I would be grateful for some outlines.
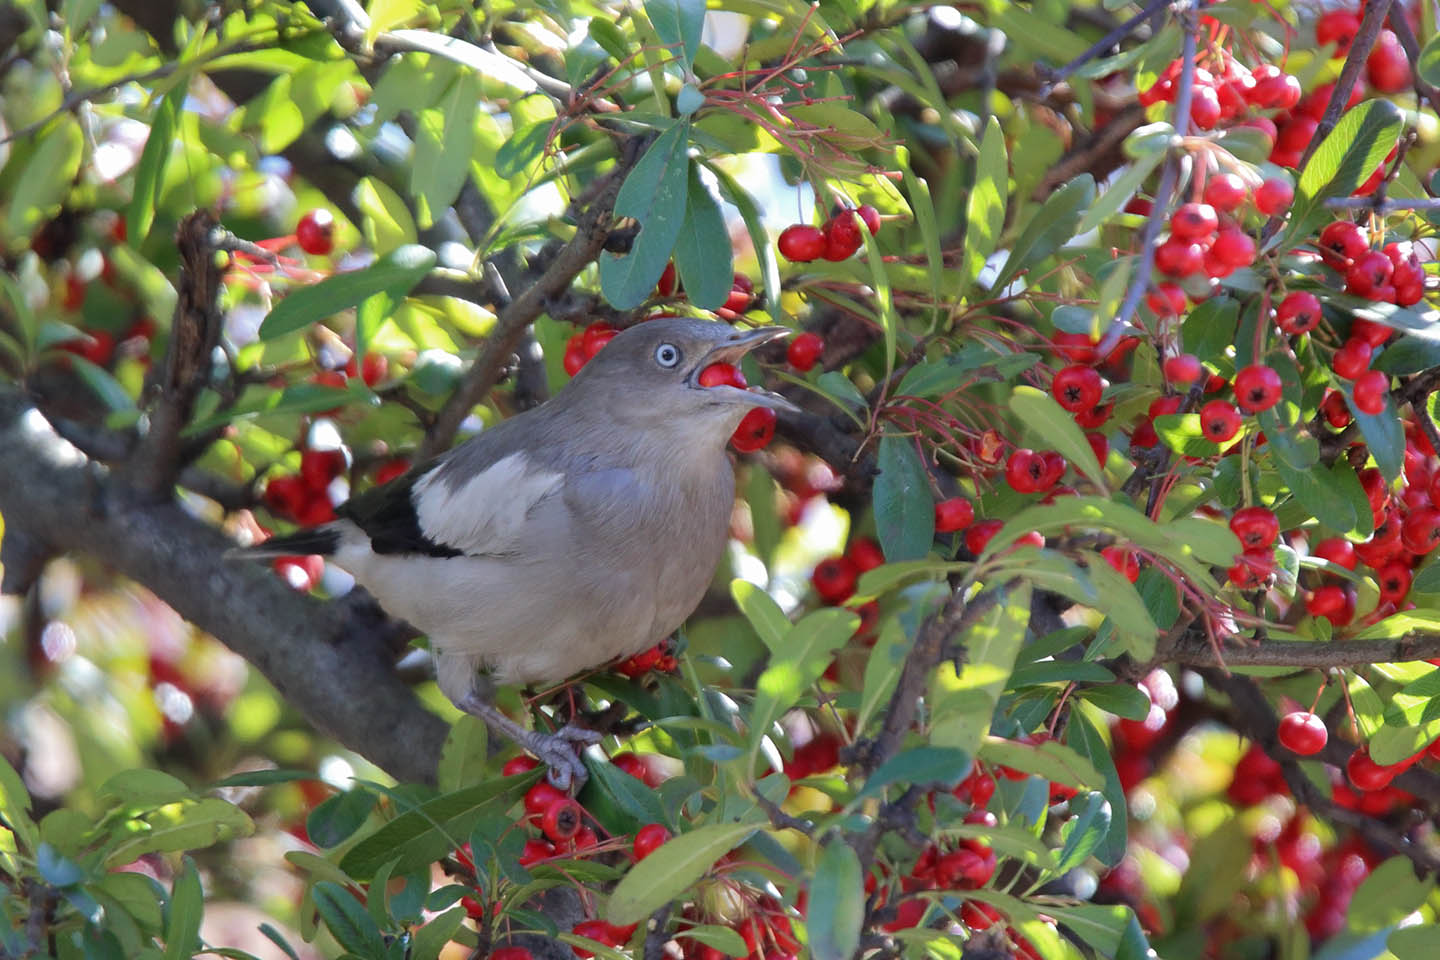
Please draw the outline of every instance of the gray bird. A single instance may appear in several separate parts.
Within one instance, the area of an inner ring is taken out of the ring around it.
[[[796,409],[787,399],[757,388],[701,387],[698,375],[713,362],[737,363],[751,349],[789,333],[775,326],[742,332],[726,324],[686,318],[661,318],[618,333],[552,400],[492,427],[394,481],[353,498],[337,508],[340,520],[241,551],[251,557],[314,553],[329,556],[372,593],[386,610],[429,636],[440,689],[459,709],[476,716],[544,761],[561,789],[587,776],[574,745],[598,741],[595,732],[568,726],[548,735],[521,727],[491,704],[495,684],[553,683],[652,646],[670,635],[699,604],[724,549],[736,483],[725,443],[750,408]]]

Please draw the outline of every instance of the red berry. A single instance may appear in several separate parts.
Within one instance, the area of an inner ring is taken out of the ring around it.
[[[1406,549],[1417,554],[1428,554],[1440,541],[1440,509],[1433,507],[1425,507],[1413,511],[1407,516],[1401,526],[1401,541]]]
[[[1115,570],[1123,575],[1132,583],[1136,582],[1140,571],[1138,559],[1133,550],[1113,545],[1102,549],[1101,555]]]
[[[718,362],[709,365],[702,371],[696,379],[700,386],[708,388],[722,386],[728,386],[744,389],[748,386],[747,382],[739,368],[729,363]]]
[[[1228,227],[1219,231],[1209,253],[1210,256],[1229,267],[1238,268],[1250,265],[1255,260],[1256,248],[1255,242],[1239,228]]]
[[[333,250],[334,219],[332,214],[324,208],[315,208],[304,214],[297,224],[295,234],[297,243],[305,253],[315,255],[327,255]]]
[[[1315,295],[1306,291],[1292,291],[1281,302],[1276,310],[1276,321],[1281,330],[1287,334],[1296,335],[1308,332],[1318,324],[1322,315],[1321,303]]]
[[[1239,207],[1245,199],[1247,192],[1244,181],[1238,175],[1226,173],[1210,177],[1206,183],[1203,194],[1204,202],[1221,212],[1230,212]]]
[[[1060,406],[1071,412],[1094,408],[1100,402],[1105,384],[1099,373],[1092,367],[1075,364],[1062,369],[1055,374],[1052,383],[1051,391]]]
[[[1390,386],[1388,373],[1377,370],[1369,370],[1355,379],[1353,391],[1354,401],[1357,409],[1364,414],[1375,415],[1382,413],[1385,408]]]
[[[1241,541],[1243,549],[1248,550],[1268,547],[1275,542],[1279,531],[1278,521],[1273,512],[1264,507],[1252,506],[1237,510],[1228,523],[1230,528]]]
[[[1176,209],[1170,221],[1171,236],[1182,240],[1193,241],[1208,237],[1214,234],[1218,226],[1218,217],[1214,208],[1207,203],[1187,202]]]
[[[864,242],[853,213],[849,210],[842,210],[827,221],[824,227],[825,249],[822,255],[827,261],[836,262],[846,260],[862,247]]]
[[[1365,792],[1379,791],[1389,785],[1396,772],[1390,768],[1382,766],[1373,761],[1369,755],[1368,746],[1362,745],[1353,752],[1346,763],[1346,772],[1351,783],[1358,789]]]
[[[737,315],[745,312],[751,305],[754,299],[754,290],[753,283],[743,274],[736,273],[733,277],[732,288],[726,302],[718,309]]]
[[[1398,605],[1404,600],[1412,584],[1413,576],[1409,566],[1403,561],[1395,560],[1385,564],[1376,571],[1376,578],[1379,589],[1379,598],[1381,603],[1390,602]]]
[[[1369,367],[1373,354],[1373,348],[1363,339],[1351,338],[1332,356],[1332,367],[1337,375],[1345,379],[1354,380]]]
[[[265,502],[274,513],[293,519],[302,511],[311,497],[312,487],[299,475],[273,477],[267,483],[264,495]]]
[[[1341,220],[1327,225],[1321,232],[1318,245],[1323,260],[1332,267],[1338,270],[1345,270],[1352,261],[1364,254],[1369,248],[1368,238],[1364,230],[1355,223]]]
[[[1199,379],[1203,372],[1203,367],[1195,355],[1186,353],[1167,357],[1163,364],[1162,370],[1167,382],[1178,389],[1187,388]]]
[[[866,226],[869,232],[872,236],[877,235],[881,227],[881,220],[877,209],[871,205],[866,204],[859,206],[856,211]]]
[[[766,407],[756,407],[747,412],[740,422],[730,440],[731,445],[739,452],[753,452],[766,447],[773,438],[778,417],[774,409]]]
[[[1336,44],[1333,57],[1342,58],[1347,54],[1360,25],[1360,17],[1355,11],[1347,9],[1335,9],[1326,11],[1317,18],[1315,24],[1316,40],[1319,45]]]
[[[1279,177],[1266,179],[1256,190],[1254,199],[1257,210],[1264,215],[1271,216],[1283,212],[1293,202],[1294,194],[1293,188],[1289,181]]]
[[[1358,297],[1373,297],[1380,288],[1390,284],[1394,271],[1394,263],[1382,251],[1367,250],[1354,258],[1345,272],[1346,291]]]
[[[532,757],[523,754],[512,758],[505,763],[501,769],[502,776],[507,777],[522,774],[535,769],[539,766],[539,761]]]
[[[974,509],[972,503],[964,497],[954,497],[936,502],[934,507],[935,519],[935,529],[937,533],[952,533],[969,527],[974,521]]]
[[[641,827],[635,836],[633,843],[633,860],[637,862],[643,859],[670,839],[671,835],[667,828],[660,824],[651,823]]]
[[[810,262],[820,258],[826,250],[826,236],[818,227],[802,224],[796,224],[787,228],[780,234],[777,245],[780,254],[792,262]]]
[[[811,581],[821,599],[827,603],[838,604],[849,598],[854,592],[857,576],[857,572],[853,564],[844,556],[828,558],[817,564],[812,573]]]
[[[522,946],[508,945],[492,949],[489,954],[489,960],[534,960],[532,953]]]
[[[1008,457],[1005,474],[1007,483],[1018,493],[1031,493],[1039,490],[1046,473],[1046,466],[1044,457],[1027,448],[1018,448]]]
[[[812,332],[802,332],[791,341],[787,349],[787,362],[795,369],[802,372],[806,372],[812,369],[821,357],[824,347],[824,341],[820,336]]]
[[[1246,550],[1235,558],[1235,562],[1226,573],[1231,582],[1243,589],[1258,589],[1266,586],[1275,569],[1273,551],[1268,546],[1253,550]]]
[[[532,786],[524,796],[524,806],[528,814],[541,817],[553,805],[566,799],[566,795],[545,780],[541,780]]]
[[[1217,399],[1209,402],[1202,407],[1199,416],[1201,430],[1207,439],[1218,444],[1224,443],[1230,440],[1240,431],[1242,424],[1242,416],[1234,405],[1225,400]]]
[[[1366,62],[1366,76],[1371,86],[1379,93],[1392,94],[1407,90],[1412,84],[1412,72],[1403,47],[1394,33],[1389,30],[1382,30],[1370,52]]]
[[[1234,379],[1234,387],[1237,404],[1246,413],[1258,413],[1269,409],[1279,402],[1283,386],[1279,374],[1270,367],[1258,364],[1253,364],[1238,371]]]
[[[1324,748],[1328,739],[1328,732],[1323,720],[1313,712],[1295,711],[1282,718],[1279,724],[1278,737],[1281,744],[1297,754],[1307,756],[1315,754]]]
[[[672,297],[678,289],[677,270],[673,261],[668,261],[657,283],[655,294],[661,297]]]
[[[1097,463],[1103,467],[1108,460],[1109,446],[1108,439],[1101,433],[1092,431],[1086,433],[1085,438],[1096,458]]]
[[[557,851],[553,844],[547,841],[535,838],[530,838],[525,841],[519,861],[522,866],[527,866],[531,864],[549,859],[557,855]]]
[[[1314,591],[1306,598],[1306,610],[1312,617],[1324,617],[1336,626],[1345,626],[1353,619],[1355,598],[1353,591],[1348,586],[1337,584],[1325,584]]]
[[[973,524],[965,533],[965,547],[971,554],[978,556],[984,551],[987,544],[1003,526],[1003,521],[997,520],[987,520]]]
[[[1315,556],[1352,571],[1356,569],[1357,561],[1354,544],[1342,537],[1332,537],[1321,541],[1315,545],[1311,552]]]
[[[540,824],[545,835],[557,843],[574,837],[582,825],[583,808],[573,799],[566,796],[548,806],[543,813]]]
[[[1187,299],[1183,289],[1177,283],[1168,282],[1159,284],[1146,294],[1146,305],[1158,316],[1177,316],[1183,313],[1186,307]]]
[[[1224,110],[1218,93],[1214,87],[1196,84],[1192,89],[1192,97],[1190,115],[1196,127],[1202,130],[1212,130],[1222,117]]]
[[[563,368],[568,375],[574,377],[587,362],[589,358],[584,350],[583,341],[583,334],[575,334],[567,342],[563,358]]]
[[[874,540],[867,537],[860,537],[853,541],[848,548],[845,555],[858,572],[862,573],[880,566],[884,563],[884,557],[881,548]]]
[[[1200,271],[1204,265],[1205,248],[1199,244],[1173,236],[1156,247],[1155,256],[1155,267],[1166,275],[1181,277]]]
[[[346,459],[343,450],[307,450],[301,453],[300,475],[312,490],[323,490],[345,469]]]

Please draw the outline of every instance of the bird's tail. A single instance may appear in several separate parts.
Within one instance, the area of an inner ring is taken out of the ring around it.
[[[274,537],[249,547],[236,547],[226,552],[227,558],[258,560],[281,556],[318,554],[324,556],[334,555],[339,546],[342,533],[336,524],[328,524],[298,531],[291,534]]]

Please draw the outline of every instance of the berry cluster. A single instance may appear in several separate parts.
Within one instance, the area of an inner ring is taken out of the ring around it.
[[[881,226],[880,216],[875,207],[866,204],[856,208],[840,208],[819,228],[805,224],[794,224],[783,230],[778,239],[778,249],[781,255],[791,262],[810,262],[820,259],[836,262],[848,259],[863,246],[864,242],[856,219],[857,215],[873,237],[877,235]]]

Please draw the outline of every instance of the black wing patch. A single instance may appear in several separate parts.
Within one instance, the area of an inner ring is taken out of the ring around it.
[[[379,554],[414,554],[438,557],[454,557],[462,555],[462,551],[433,541],[421,530],[413,499],[413,487],[424,472],[411,472],[383,486],[372,489],[345,502],[336,511],[339,516],[347,518],[361,528],[370,537],[372,550]]]

